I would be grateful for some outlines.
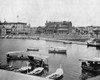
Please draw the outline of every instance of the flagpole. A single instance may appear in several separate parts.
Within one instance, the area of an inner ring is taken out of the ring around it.
[[[17,23],[18,21],[19,15],[17,15],[16,17]]]

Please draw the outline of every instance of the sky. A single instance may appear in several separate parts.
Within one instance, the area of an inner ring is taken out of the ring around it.
[[[32,26],[30,27],[33,27],[44,26],[46,21],[56,21],[54,22],[63,21],[71,21],[73,26],[85,26],[92,25],[96,26],[100,25],[100,0],[0,0],[0,20],[3,22],[5,20],[8,22],[26,22]]]

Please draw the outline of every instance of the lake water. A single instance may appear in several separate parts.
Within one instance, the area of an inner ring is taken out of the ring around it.
[[[85,45],[69,44],[65,44],[56,42],[52,42],[41,40],[29,40],[13,39],[0,39],[0,62],[5,63],[7,63],[6,58],[6,53],[12,51],[19,51],[26,50],[28,48],[33,48],[31,47],[39,48],[39,54],[49,55],[50,57],[48,58],[49,68],[49,73],[47,74],[50,74],[56,71],[56,69],[60,67],[61,64],[64,71],[64,75],[62,79],[63,80],[85,80],[89,77],[90,79],[96,76],[100,76],[99,75],[95,75],[85,71],[85,72],[83,70],[82,72],[81,66],[81,62],[79,62],[79,59],[82,58],[87,58],[100,57],[100,50],[98,50],[94,47],[88,47]],[[60,54],[49,54],[48,52],[48,48],[49,50],[50,46],[55,46],[66,47],[67,51],[67,54],[66,55]],[[13,66],[18,67],[20,67],[26,65],[26,62],[24,61],[13,61]],[[88,74],[86,75],[84,75],[86,73]],[[83,74],[82,73],[83,72],[85,73]]]

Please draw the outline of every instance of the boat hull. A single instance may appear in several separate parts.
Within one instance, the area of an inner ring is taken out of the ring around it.
[[[57,50],[59,51],[55,50],[49,50],[49,53],[57,53],[62,54],[66,54],[66,50]]]
[[[27,48],[27,51],[39,51],[39,49],[31,49]]]
[[[100,44],[97,44],[87,43],[87,46],[96,47],[100,47]]]
[[[90,71],[91,72],[100,73],[100,69],[96,70],[91,67],[85,66],[81,66],[83,70]]]
[[[29,58],[27,57],[15,57],[11,56],[13,57],[7,57],[7,60],[29,60]]]
[[[39,67],[37,68],[36,68],[32,71],[27,74],[32,75],[39,75],[37,76],[42,75],[43,72],[44,74],[44,68],[40,67]]]
[[[49,79],[57,80],[63,77],[63,69],[62,68],[58,68],[55,73],[52,74],[47,76],[46,78]]]

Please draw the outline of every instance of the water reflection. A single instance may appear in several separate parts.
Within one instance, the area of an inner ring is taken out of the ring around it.
[[[97,76],[99,75],[92,74],[85,71],[82,71],[82,73],[80,73],[81,71],[81,66],[78,59],[83,58],[87,58],[100,57],[100,50],[98,50],[94,47],[89,47],[88,49],[86,45],[69,44],[58,43],[52,42],[48,42],[41,40],[35,41],[37,40],[19,40],[13,39],[15,40],[11,39],[12,40],[8,39],[8,40],[6,39],[2,40],[1,38],[0,43],[0,62],[5,63],[6,63],[6,58],[7,58],[5,53],[12,51],[19,51],[26,50],[26,49],[31,47],[35,47],[39,49],[39,53],[46,55],[47,55],[51,56],[48,58],[49,68],[49,74],[52,74],[60,65],[61,64],[64,71],[64,75],[63,80],[85,80],[91,77],[88,76],[95,77],[93,76]],[[48,51],[50,47],[51,46],[56,46],[65,47],[67,51],[67,54],[64,54],[48,53]],[[20,61],[16,60],[18,61],[7,61],[7,64],[11,65],[9,66],[13,65],[13,67],[18,68],[23,67],[21,66],[26,66],[26,62],[28,61]],[[80,74],[82,74],[81,79],[79,77]],[[21,45],[22,44],[24,45]]]
[[[100,73],[93,72],[82,69],[81,74],[80,78],[81,76],[81,80],[87,80],[88,78],[92,78],[100,75]]]

